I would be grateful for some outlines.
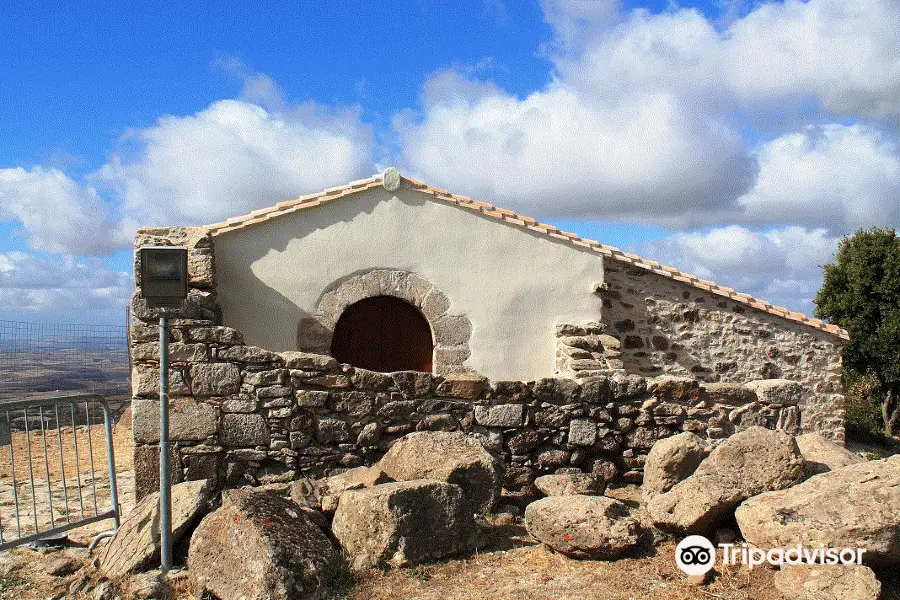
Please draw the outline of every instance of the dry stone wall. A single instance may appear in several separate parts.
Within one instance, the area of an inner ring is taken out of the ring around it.
[[[173,363],[183,385],[169,401],[176,479],[213,479],[223,486],[269,483],[303,475],[321,477],[340,469],[375,463],[395,440],[410,432],[426,430],[461,431],[479,437],[487,449],[501,457],[506,467],[506,488],[528,494],[536,476],[564,472],[593,472],[608,481],[641,482],[645,456],[655,441],[685,430],[718,439],[752,425],[783,428],[795,434],[799,429],[798,398],[803,394],[799,384],[782,380],[761,384],[701,384],[694,380],[666,378],[652,381],[636,376],[595,377],[579,382],[558,377],[531,382],[490,382],[480,377],[463,375],[443,377],[417,372],[377,373],[338,364],[332,357],[296,352],[276,354],[235,343],[236,331],[223,327],[204,327],[206,358]],[[155,387],[136,387],[133,406],[136,476],[141,494],[151,491],[156,483],[159,405]],[[137,374],[159,368],[149,359],[135,365]],[[191,338],[191,328],[182,326],[178,336]]]
[[[556,332],[561,345],[573,350],[559,358],[561,367],[579,367],[575,376],[542,379],[534,382],[489,381],[474,374],[435,375],[415,372],[377,373],[340,364],[330,356],[299,352],[276,353],[245,344],[240,331],[220,325],[211,239],[203,230],[186,228],[140,230],[135,245],[186,245],[189,249],[190,291],[184,306],[170,317],[170,415],[173,481],[211,479],[222,488],[289,480],[301,475],[318,476],[377,461],[393,442],[409,432],[426,430],[461,431],[477,437],[506,465],[504,486],[512,495],[532,496],[534,478],[547,473],[590,472],[609,482],[641,482],[646,454],[655,441],[686,430],[717,440],[752,425],[783,429],[795,435],[806,420],[805,408],[819,392],[804,384],[777,378],[737,384],[737,374],[764,375],[744,368],[728,371],[725,382],[704,383],[695,378],[674,378],[660,367],[657,379],[624,373],[629,361],[639,358],[602,324],[563,326]],[[132,299],[133,419],[135,482],[137,499],[158,488],[159,340],[158,313],[147,307],[137,291]],[[670,351],[689,355],[700,343],[683,336],[678,348],[670,341]],[[635,321],[634,335],[654,335]],[[718,351],[713,342],[706,351],[712,358]]]
[[[792,322],[646,270],[607,259],[604,266],[605,289],[599,292],[603,300],[603,330],[596,332],[605,351],[605,373],[623,371],[649,377],[666,375],[686,377],[712,382],[741,382],[766,379],[789,379],[803,384],[804,391],[799,403],[803,418],[803,432],[816,432],[840,442],[844,439],[844,401],[841,384],[841,340],[835,335]],[[599,374],[594,372],[572,374],[581,377]],[[563,344],[558,342],[559,353],[564,351]]]

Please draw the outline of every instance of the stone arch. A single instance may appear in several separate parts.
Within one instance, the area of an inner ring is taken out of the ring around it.
[[[297,333],[298,350],[330,355],[333,333],[339,318],[346,308],[364,299],[379,296],[391,296],[405,301],[419,309],[431,328],[434,344],[433,373],[443,375],[470,371],[462,364],[470,356],[469,341],[473,329],[468,317],[448,313],[451,301],[432,284],[415,273],[388,269],[376,269],[338,280],[328,287],[319,300],[316,314],[300,320]]]

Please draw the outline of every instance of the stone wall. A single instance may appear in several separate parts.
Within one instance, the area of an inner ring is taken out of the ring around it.
[[[818,357],[816,344],[826,344],[810,332],[809,348],[798,347],[799,332],[786,339],[773,323],[728,307],[708,312],[699,293],[672,304],[661,290],[658,295],[613,281],[606,313],[617,317],[605,324],[564,325],[557,329],[558,364],[569,376],[527,382],[487,380],[475,374],[376,373],[339,364],[329,356],[298,352],[277,353],[245,344],[241,332],[221,325],[211,239],[202,229],[141,229],[135,245],[186,245],[189,249],[189,299],[170,319],[170,414],[174,481],[214,478],[220,486],[267,483],[303,475],[322,476],[335,470],[375,462],[397,438],[415,430],[460,430],[479,437],[487,448],[501,457],[506,469],[505,487],[514,494],[529,495],[535,476],[572,469],[596,473],[611,482],[640,482],[646,453],[656,440],[686,430],[708,438],[723,438],[744,427],[760,425],[796,433],[809,415],[825,414],[819,424],[841,410],[815,404],[829,393],[814,379],[813,368],[818,363],[831,381],[830,361]],[[137,290],[132,300],[133,422],[136,493],[139,498],[158,487],[159,313],[147,307]],[[720,328],[748,328],[739,347],[720,341]],[[774,351],[760,350],[781,372],[756,370],[756,349],[772,347]],[[714,360],[733,350],[739,366],[717,371]],[[717,325],[700,323],[682,313],[693,310]],[[805,378],[805,383],[772,378],[780,375]],[[656,336],[666,337],[667,350],[657,349]],[[625,372],[631,369],[659,376],[653,379]],[[634,303],[638,295],[645,304],[642,314]],[[647,371],[647,365],[660,358],[658,369]],[[711,364],[711,372],[690,366]],[[704,384],[703,378],[726,380]]]
[[[681,431],[693,431],[704,437],[721,438],[752,424],[798,432],[800,419],[797,405],[804,391],[796,382],[769,380],[746,384],[702,384],[695,380],[664,378],[652,381],[633,375],[591,378],[579,383],[572,379],[550,378],[532,382],[492,382],[473,375],[436,376],[418,372],[377,373],[338,364],[332,357],[296,352],[276,354],[254,347],[241,345],[239,332],[225,327],[181,325],[175,336],[185,341],[171,343],[174,379],[170,402],[175,480],[215,478],[221,486],[256,484],[292,479],[299,475],[322,476],[341,468],[375,463],[394,440],[410,432],[424,430],[460,430],[476,436],[505,462],[507,490],[527,494],[535,476],[572,469],[596,473],[609,481],[641,482],[645,455],[655,441]],[[139,497],[156,487],[158,446],[157,343],[138,343],[133,410],[136,476]]]
[[[844,417],[841,381],[841,340],[835,335],[784,319],[668,278],[612,260],[605,260],[605,289],[601,291],[609,370],[619,369],[648,377],[671,375],[718,382],[737,382],[761,379],[788,379],[804,384],[804,394],[800,402],[803,432],[815,431],[838,442],[844,439]]]

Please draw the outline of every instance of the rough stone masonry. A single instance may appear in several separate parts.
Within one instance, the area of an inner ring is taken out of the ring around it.
[[[186,245],[189,249],[190,296],[170,322],[170,396],[173,481],[209,479],[223,488],[287,480],[303,475],[316,476],[377,461],[394,441],[409,432],[427,430],[462,431],[479,438],[487,449],[501,457],[505,468],[504,487],[513,495],[531,496],[535,477],[549,473],[590,472],[606,481],[641,483],[646,455],[655,441],[686,430],[715,440],[754,425],[796,433],[813,429],[833,439],[843,439],[843,418],[837,343],[774,329],[768,321],[744,334],[750,346],[763,339],[771,346],[769,371],[744,371],[748,358],[720,341],[713,323],[691,332],[687,328],[702,312],[690,306],[674,304],[669,309],[683,315],[673,327],[681,342],[657,340],[636,314],[617,320],[608,331],[604,324],[561,325],[556,332],[560,376],[531,382],[491,381],[472,373],[442,376],[416,372],[378,373],[339,364],[330,356],[298,352],[277,353],[244,344],[241,332],[223,325],[216,293],[213,242],[207,231],[199,228],[140,229],[135,245]],[[133,323],[131,331],[135,483],[137,499],[158,488],[159,333],[158,316],[140,297],[138,289],[132,300]],[[689,344],[699,344],[699,330],[709,336],[708,353],[715,366],[681,373],[680,353]],[[660,362],[644,376],[628,372],[629,363],[642,358]],[[663,300],[634,286],[622,291],[644,297],[646,305],[658,306]],[[742,315],[734,313],[727,326],[738,328]],[[742,372],[756,380],[733,381]],[[665,359],[668,352],[676,355],[668,368]]]

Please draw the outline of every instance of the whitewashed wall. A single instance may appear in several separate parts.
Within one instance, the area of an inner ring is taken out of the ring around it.
[[[343,278],[374,269],[394,269],[416,273],[434,285],[451,300],[450,313],[466,316],[472,322],[471,355],[464,365],[490,378],[526,380],[554,375],[555,362],[555,324],[600,321],[601,301],[592,291],[593,284],[603,282],[603,260],[598,254],[430,198],[416,191],[403,188],[393,193],[377,188],[243,229],[216,235],[215,252],[219,296],[224,324],[240,330],[248,343],[276,351],[295,350],[298,320],[315,313],[320,296]]]

